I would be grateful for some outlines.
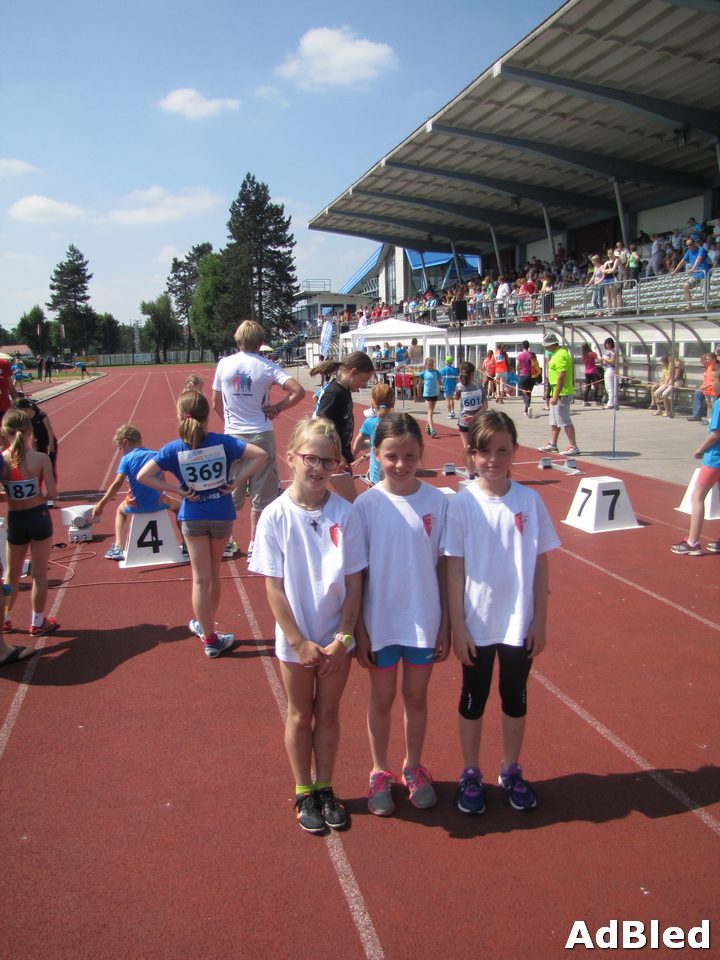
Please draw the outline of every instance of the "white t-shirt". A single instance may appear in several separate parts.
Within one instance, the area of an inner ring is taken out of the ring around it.
[[[217,366],[213,383],[213,390],[220,392],[223,400],[225,424],[225,432],[229,434],[251,434],[272,431],[272,424],[262,410],[269,402],[270,387],[275,383],[281,386],[292,378],[285,370],[258,354],[239,352],[221,359]]]
[[[520,647],[526,638],[534,613],[533,587],[537,556],[559,546],[560,542],[544,504],[536,492],[512,481],[510,489],[503,498],[484,495],[476,484],[471,484],[452,498],[449,507],[443,547],[444,555],[465,558],[465,623],[474,643],[483,646],[500,643]]]
[[[421,648],[435,648],[441,621],[441,610],[437,565],[448,506],[448,497],[436,488],[421,482],[419,490],[408,497],[391,495],[380,484],[365,492],[354,501],[346,535],[346,571],[351,574],[367,568],[363,604],[364,618],[374,651],[396,644]]]
[[[345,596],[345,535],[351,504],[332,492],[321,510],[307,511],[297,506],[286,491],[263,510],[258,521],[249,570],[266,576],[283,579],[285,593],[301,634],[306,639],[325,647],[331,642],[340,625],[341,609]],[[276,653],[279,659],[288,662],[300,662],[280,627],[276,624]]]

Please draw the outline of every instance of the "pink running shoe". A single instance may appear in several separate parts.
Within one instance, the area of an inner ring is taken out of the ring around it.
[[[431,775],[427,769],[422,766],[413,768],[405,767],[402,773],[402,782],[408,788],[410,801],[417,809],[427,809],[437,805],[437,796],[434,789]]]
[[[368,808],[371,813],[380,816],[390,816],[394,811],[394,804],[392,796],[391,787],[398,779],[389,770],[371,772],[368,796]]]

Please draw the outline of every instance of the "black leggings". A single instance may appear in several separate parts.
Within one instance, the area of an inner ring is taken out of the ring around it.
[[[499,664],[499,690],[503,713],[512,718],[520,718],[526,715],[526,687],[532,664],[532,659],[529,655],[525,646],[517,647],[501,644],[486,646],[477,646],[472,668],[463,665],[463,684],[459,706],[459,713],[464,719],[475,720],[481,718],[484,712],[491,685],[495,655],[497,653]]]

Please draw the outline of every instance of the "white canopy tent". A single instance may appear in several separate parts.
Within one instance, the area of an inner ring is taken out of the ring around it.
[[[350,331],[340,335],[340,340],[343,351],[362,349],[374,344],[386,342],[393,344],[400,342],[405,346],[409,345],[412,338],[417,338],[418,342],[422,343],[424,356],[428,356],[428,345],[443,342],[447,353],[448,343],[448,332],[444,328],[413,322],[391,317]]]

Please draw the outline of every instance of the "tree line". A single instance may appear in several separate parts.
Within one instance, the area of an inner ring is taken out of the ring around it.
[[[89,283],[93,276],[89,271],[89,260],[71,243],[62,262],[57,265],[49,283],[50,297],[44,307],[55,317],[50,320],[42,306],[35,305],[21,317],[12,332],[0,328],[3,343],[24,343],[37,355],[68,352],[77,355],[143,352],[154,352],[157,363],[167,359],[167,350],[186,349],[188,360],[191,349],[209,350],[214,356],[232,346],[232,334],[242,319],[255,319],[264,327],[268,343],[293,335],[292,307],[298,289],[293,254],[295,243],[283,205],[272,202],[267,185],[248,172],[229,211],[227,246],[216,252],[208,241],[194,245],[183,259],[173,258],[165,289],[156,299],[139,303],[143,324],[120,323],[111,313],[98,313],[90,303]]]

